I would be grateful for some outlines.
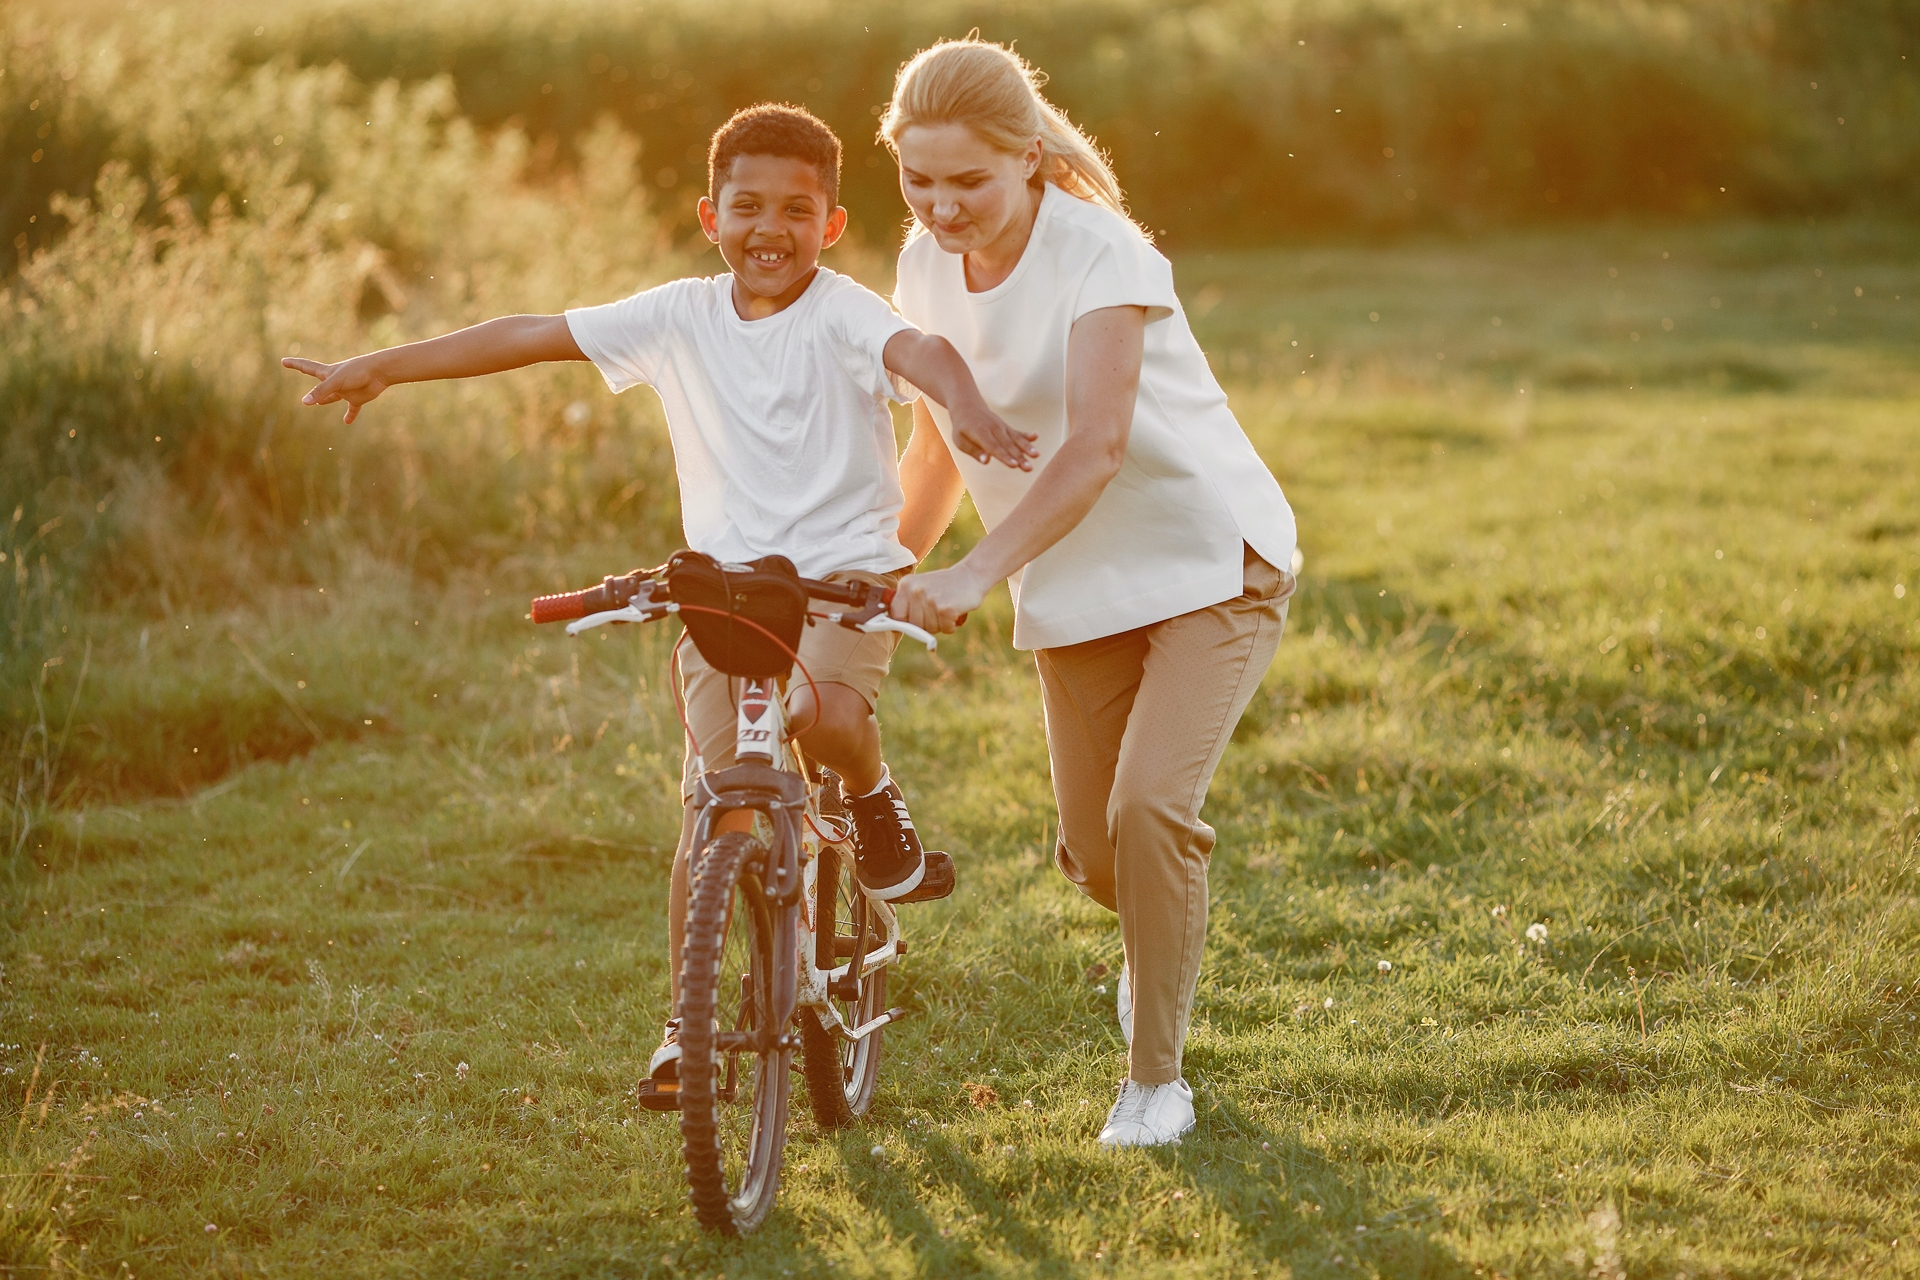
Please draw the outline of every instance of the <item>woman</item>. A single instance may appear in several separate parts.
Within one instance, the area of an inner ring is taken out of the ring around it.
[[[1056,864],[1081,891],[1119,915],[1124,955],[1119,1016],[1129,1042],[1129,1071],[1099,1139],[1109,1147],[1171,1143],[1195,1123],[1180,1063],[1204,943],[1211,830],[1199,810],[1232,731],[1269,665],[1284,626],[1295,545],[1294,519],[1280,488],[1235,420],[1181,311],[1168,263],[1126,217],[1118,184],[1093,144],[1041,97],[1036,71],[1005,48],[973,39],[934,45],[903,67],[882,126],[917,225],[900,257],[896,303],[906,320],[958,347],[994,411],[1033,438],[1039,468],[991,468],[986,456],[955,452],[946,413],[922,397],[903,465],[902,542],[923,556],[950,522],[964,484],[989,532],[956,566],[903,579],[892,612],[932,630],[949,631],[1001,580],[1009,580],[1015,602],[1014,646],[1036,651],[1059,819]]]

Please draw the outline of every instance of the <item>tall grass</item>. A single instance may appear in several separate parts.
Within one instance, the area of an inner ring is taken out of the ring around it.
[[[486,316],[614,297],[681,269],[650,214],[633,165],[638,144],[608,121],[582,138],[582,164],[563,183],[528,186],[531,143],[514,129],[483,137],[457,113],[447,82],[361,87],[338,68],[233,68],[205,43],[159,28],[92,54],[75,84],[143,143],[123,144],[81,191],[51,199],[62,234],[28,255],[0,293],[0,572],[0,725],[10,758],[9,805],[32,793],[46,801],[76,776],[135,791],[183,787],[231,765],[208,757],[160,769],[143,735],[61,727],[80,666],[88,616],[130,607],[161,623],[192,607],[234,607],[276,590],[319,593],[378,563],[427,580],[617,531],[658,546],[678,523],[671,471],[652,405],[604,398],[586,368],[540,371],[490,385],[418,389],[348,430],[331,413],[299,412],[297,378],[277,365],[288,351],[329,358],[445,330]],[[309,744],[326,711],[298,711],[264,686],[239,717],[267,755]],[[56,67],[66,48],[15,44],[7,52],[5,92],[23,89],[22,67]]]

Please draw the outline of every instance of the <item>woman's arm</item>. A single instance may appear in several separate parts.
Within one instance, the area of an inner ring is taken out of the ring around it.
[[[953,631],[958,618],[978,607],[989,589],[1046,551],[1081,522],[1124,462],[1135,405],[1144,346],[1145,308],[1128,306],[1091,311],[1075,323],[1069,336],[1066,377],[1067,438],[1008,516],[954,567],[903,579],[892,604],[892,615],[934,631]]]
[[[284,358],[281,364],[321,380],[302,397],[305,404],[322,405],[341,400],[349,402],[344,421],[352,423],[363,406],[394,384],[476,376],[548,361],[585,360],[563,315],[519,315],[495,319],[443,336],[378,351],[333,364],[293,357]]]
[[[904,500],[898,527],[898,538],[918,561],[924,560],[952,521],[964,489],[963,480],[923,400],[913,404],[914,427],[899,467]]]
[[[895,333],[882,350],[886,369],[900,375],[948,410],[955,444],[984,464],[992,455],[1010,467],[1028,470],[1036,453],[1033,434],[1016,431],[988,407],[963,357],[943,338],[909,329]]]

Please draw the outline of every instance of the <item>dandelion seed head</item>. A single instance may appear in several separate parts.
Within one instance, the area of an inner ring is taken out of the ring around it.
[[[1386,974],[1391,972],[1393,967],[1392,963],[1387,960],[1382,960],[1378,962],[1377,969],[1382,974]]]

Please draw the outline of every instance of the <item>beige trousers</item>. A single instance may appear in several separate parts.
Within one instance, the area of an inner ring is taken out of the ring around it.
[[[1088,897],[1117,913],[1132,986],[1134,1022],[1128,1075],[1144,1085],[1178,1080],[1204,943],[1208,908],[1207,865],[1216,834],[1199,816],[1208,788],[1238,720],[1260,685],[1281,637],[1294,579],[1246,549],[1243,594],[1218,605],[1108,637],[1036,652],[1059,818],[1058,868]]]

